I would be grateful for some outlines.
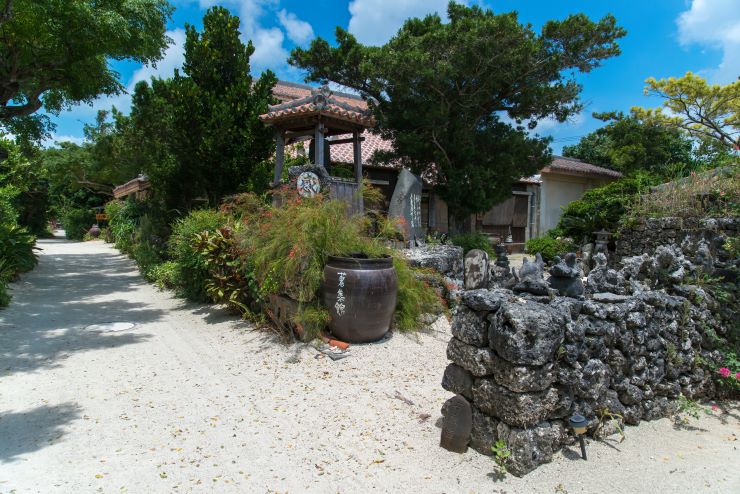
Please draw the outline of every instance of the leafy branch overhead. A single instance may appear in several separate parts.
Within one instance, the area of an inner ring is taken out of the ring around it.
[[[663,125],[670,126],[682,129],[701,139],[715,140],[735,151],[740,151],[740,80],[723,86],[718,84],[711,85],[699,76],[688,71],[683,77],[663,79],[648,78],[645,95],[655,95],[665,99],[662,108],[648,109],[635,107],[631,110],[637,117]]]
[[[165,34],[167,21],[173,9],[166,0],[121,0],[114,2],[96,2],[88,0],[4,0],[0,6],[0,124],[13,125],[13,119],[25,119],[43,107],[47,112],[56,113],[71,104],[81,102],[91,103],[96,96],[119,94],[124,90],[115,71],[109,66],[108,59],[153,63],[161,58],[170,41]]]
[[[574,78],[576,72],[588,72],[619,52],[616,40],[626,34],[611,15],[595,22],[581,14],[546,23],[539,34],[529,25],[520,24],[516,13],[497,14],[479,7],[468,7],[451,2],[448,7],[449,22],[444,22],[437,14],[407,20],[397,34],[383,46],[364,46],[344,29],[336,28],[336,47],[319,37],[306,49],[297,48],[291,53],[290,64],[307,70],[309,81],[331,81],[357,90],[367,99],[378,121],[378,133],[395,143],[393,151],[377,158],[384,161],[397,161],[435,180],[440,193],[456,217],[487,210],[507,195],[513,182],[542,168],[549,160],[548,139],[528,136],[522,122],[526,120],[533,129],[539,119],[550,118],[563,121],[583,110],[579,95],[581,88]]]

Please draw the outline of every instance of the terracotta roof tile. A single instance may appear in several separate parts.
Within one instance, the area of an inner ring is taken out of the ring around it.
[[[541,173],[566,173],[580,175],[619,178],[623,175],[619,172],[571,158],[554,156],[551,164],[543,169]],[[273,89],[273,94],[282,102],[288,102],[309,97],[315,92],[316,88],[308,85],[279,81]],[[362,135],[365,139],[362,143],[362,162],[367,163],[371,160],[376,150],[388,151],[392,149],[392,143],[366,130]],[[331,161],[353,163],[353,151],[351,143],[331,145]],[[360,96],[337,92],[332,92],[331,99],[363,110],[367,109],[367,104]],[[541,183],[540,174],[520,179],[520,183],[535,184]],[[312,110],[303,108],[295,111],[305,111],[309,114]],[[390,164],[394,168],[397,164]]]
[[[374,126],[375,121],[365,102],[359,97],[353,98],[337,96],[327,88],[309,90],[308,88],[296,87],[283,83],[274,89],[275,96],[285,101],[279,104],[270,106],[267,114],[259,115],[262,122],[271,123],[293,118],[297,116],[324,115],[369,127]],[[296,98],[291,99],[294,94]]]
[[[620,172],[581,161],[577,159],[558,156],[553,156],[553,160],[551,164],[543,169],[541,173],[561,173],[581,175],[594,176],[613,178],[621,178],[622,174]]]

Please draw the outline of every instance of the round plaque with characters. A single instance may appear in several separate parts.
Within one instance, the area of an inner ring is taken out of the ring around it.
[[[314,173],[309,171],[305,171],[298,176],[297,181],[297,189],[300,196],[310,198],[315,196],[321,191],[321,185],[319,177]]]

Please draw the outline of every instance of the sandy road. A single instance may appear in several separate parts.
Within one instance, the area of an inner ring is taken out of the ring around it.
[[[333,362],[308,345],[284,345],[216,308],[188,304],[143,282],[132,262],[101,242],[80,243],[43,240],[40,266],[13,286],[14,301],[0,315],[0,493],[161,492],[608,492],[740,492],[740,431],[737,408],[692,422],[689,429],[677,430],[667,419],[628,429],[625,443],[590,443],[590,462],[579,461],[571,450],[524,478],[496,481],[491,460],[472,451],[460,456],[439,449],[439,409],[449,395],[440,386],[450,328],[442,322],[419,336],[396,335],[386,343],[352,347],[350,358]],[[86,328],[104,322],[135,322],[130,330],[105,331]]]

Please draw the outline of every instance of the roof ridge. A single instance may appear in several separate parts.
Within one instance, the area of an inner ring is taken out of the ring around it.
[[[321,86],[313,86],[308,84],[293,82],[292,81],[278,80],[276,86],[281,84],[286,86],[300,89],[304,89],[312,91],[318,90]],[[361,101],[366,101],[359,95],[345,92],[341,91],[336,91],[332,89],[332,94],[347,98],[354,99]]]

